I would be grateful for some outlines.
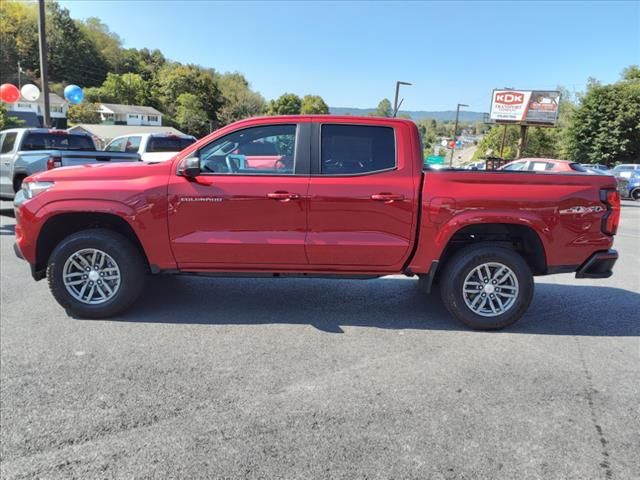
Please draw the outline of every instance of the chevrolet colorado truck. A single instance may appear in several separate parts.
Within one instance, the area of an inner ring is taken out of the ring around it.
[[[21,188],[22,181],[28,176],[35,173],[59,167],[102,162],[131,162],[141,160],[137,153],[113,153],[97,151],[92,138],[88,134],[78,133],[70,133],[64,130],[40,128],[17,128],[0,131],[0,198],[13,199],[15,195]]]
[[[618,255],[611,248],[620,217],[620,199],[614,177],[573,173],[449,170],[425,171],[420,135],[415,124],[409,120],[346,116],[283,116],[242,120],[219,130],[193,144],[167,163],[150,164],[89,165],[51,170],[28,177],[16,199],[16,254],[29,262],[35,280],[47,278],[53,297],[73,316],[101,318],[117,315],[133,304],[143,288],[146,274],[190,274],[216,276],[321,277],[363,279],[398,274],[419,277],[418,287],[427,292],[437,282],[445,306],[454,317],[475,329],[498,329],[511,324],[524,314],[534,296],[534,276],[573,271],[578,278],[609,278]],[[248,163],[241,152],[268,151],[279,159],[269,167]]]

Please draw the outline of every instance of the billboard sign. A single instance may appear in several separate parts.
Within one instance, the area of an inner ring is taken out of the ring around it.
[[[526,90],[494,90],[492,94],[492,99],[490,115],[490,119],[498,123],[511,123],[529,125],[556,126],[559,111],[560,95],[559,91],[544,91],[540,90],[536,91]]]

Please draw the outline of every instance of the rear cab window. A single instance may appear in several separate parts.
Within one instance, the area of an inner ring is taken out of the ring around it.
[[[25,151],[42,150],[58,150],[81,151],[95,151],[95,146],[92,139],[88,136],[63,133],[30,132],[26,134],[22,143],[21,150]]]
[[[323,124],[321,128],[320,175],[352,175],[365,174],[395,169],[397,165],[395,136],[393,127],[360,125],[330,124]]]
[[[150,137],[148,141],[146,150],[148,153],[157,152],[180,152],[195,142],[196,140],[192,138],[185,138],[174,136],[170,136],[166,137]]]

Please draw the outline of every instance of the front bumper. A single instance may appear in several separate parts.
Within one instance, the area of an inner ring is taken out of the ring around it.
[[[610,278],[613,274],[612,269],[618,258],[618,251],[611,249],[610,250],[597,252],[592,255],[579,267],[576,273],[576,278]]]

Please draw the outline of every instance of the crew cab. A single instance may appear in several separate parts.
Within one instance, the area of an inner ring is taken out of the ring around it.
[[[16,192],[20,190],[22,182],[29,175],[58,167],[80,165],[91,163],[114,162],[130,162],[139,160],[139,156],[134,153],[107,153],[96,150],[93,140],[88,134],[78,133],[70,133],[64,130],[36,128],[19,128],[0,131],[0,198],[13,199]]]
[[[419,277],[418,287],[428,293],[437,282],[445,306],[454,317],[476,329],[497,329],[512,324],[526,312],[534,292],[533,276],[573,271],[578,278],[609,278],[618,255],[612,246],[620,216],[620,201],[614,178],[574,172],[516,171],[424,170],[421,143],[417,126],[409,120],[350,116],[295,116],[246,119],[221,129],[195,143],[167,162],[155,164],[90,165],[47,171],[27,178],[16,200],[16,253],[29,263],[35,280],[47,277],[53,296],[71,315],[94,318],[114,317],[132,305],[142,290],[146,274],[190,274],[215,276],[322,277],[363,279],[398,274]],[[241,152],[254,151],[265,143],[279,160],[271,166],[252,165]]]
[[[149,162],[159,162],[169,160],[182,150],[195,142],[196,138],[192,136],[188,135],[165,133],[142,133],[140,134],[133,134],[117,137],[112,140],[105,147],[105,151],[114,152],[119,152],[138,153],[142,161]]]

